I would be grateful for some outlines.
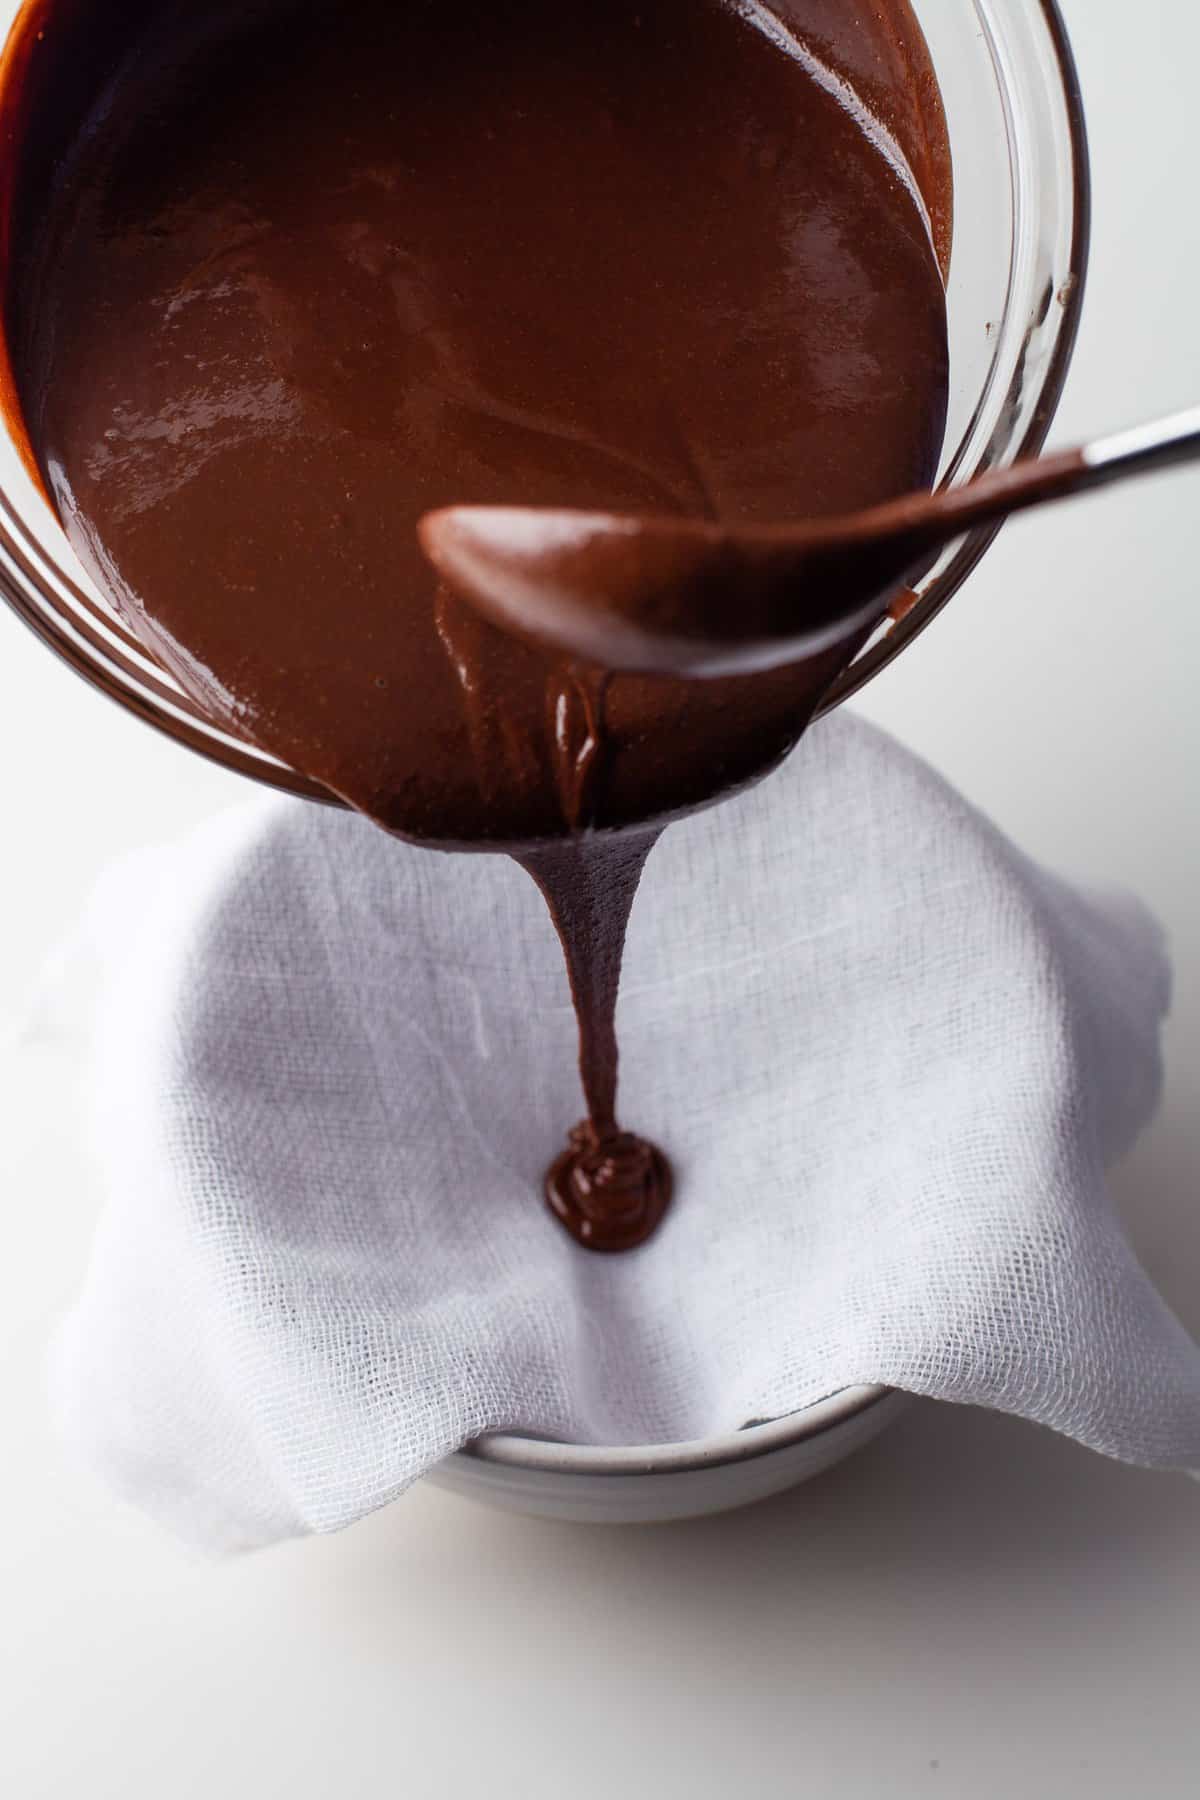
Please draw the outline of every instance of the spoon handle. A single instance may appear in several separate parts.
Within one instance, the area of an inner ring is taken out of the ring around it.
[[[1096,484],[1121,479],[1126,476],[1182,464],[1200,457],[1200,407],[1195,407],[1153,424],[1133,429],[1097,440],[1081,453]]]
[[[1054,453],[991,472],[958,489],[942,490],[914,509],[911,502],[890,503],[859,516],[855,534],[893,536],[899,543],[910,538],[915,549],[937,548],[955,535],[994,523],[1010,514],[1200,458],[1200,408],[1193,408],[1158,422],[1100,439],[1085,448]]]

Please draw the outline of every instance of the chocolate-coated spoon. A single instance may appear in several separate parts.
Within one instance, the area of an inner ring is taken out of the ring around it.
[[[729,526],[687,518],[515,507],[456,506],[427,514],[417,527],[422,545],[442,580],[495,623],[604,669],[701,676],[746,673],[792,662],[840,642],[882,616],[894,591],[950,541],[1015,512],[1200,456],[1200,407],[1156,424],[1097,441],[1088,447],[1018,463],[957,489],[919,493],[846,517],[779,526]]]

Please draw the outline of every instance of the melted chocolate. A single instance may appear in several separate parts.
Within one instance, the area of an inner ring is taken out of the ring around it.
[[[615,1013],[628,920],[646,862],[659,832],[627,832],[611,839],[583,836],[522,853],[519,860],[541,887],[562,941],[580,1030],[580,1065],[589,1117],[571,1132],[567,1148],[547,1172],[546,1193],[550,1208],[586,1248],[608,1251],[629,1249],[646,1240],[658,1225],[671,1199],[672,1177],[668,1161],[654,1145],[620,1129],[616,1113],[618,1061]]]
[[[543,887],[560,928],[579,1010],[589,1121],[549,1179],[554,1210],[594,1248],[641,1241],[661,1215],[670,1183],[665,1161],[618,1132],[613,1014],[627,913],[654,830],[765,772],[792,748],[859,636],[787,670],[709,682],[598,675],[504,635],[436,582],[415,538],[418,518],[454,501],[588,507],[748,522],[842,513],[931,481],[943,435],[948,378],[943,263],[950,218],[949,157],[935,79],[906,0],[636,0],[405,0],[60,1],[29,9],[9,67],[9,161],[2,198],[9,399],[77,551],[129,621],[217,721],[318,778],[391,831],[431,845],[514,850]]]

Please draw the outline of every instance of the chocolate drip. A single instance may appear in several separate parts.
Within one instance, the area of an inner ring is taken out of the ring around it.
[[[551,714],[550,729],[556,777],[564,819],[572,833],[592,827],[601,795],[607,748],[605,706],[609,679],[604,672],[569,663],[556,672],[547,687]]]
[[[617,1116],[618,1052],[615,1019],[624,945],[631,911],[647,860],[660,834],[653,831],[612,836],[582,836],[521,854],[518,859],[542,890],[562,943],[579,1027],[580,1070],[589,1117],[570,1133],[568,1148],[549,1169],[546,1187],[548,1204],[581,1244],[596,1250],[630,1249],[650,1236],[661,1220],[671,1197],[671,1172],[665,1156],[654,1146],[620,1128]]]
[[[601,1138],[586,1121],[571,1131],[567,1148],[552,1165],[546,1176],[545,1193],[550,1210],[582,1247],[599,1252],[622,1252],[642,1246],[654,1234],[669,1208],[673,1192],[673,1175],[669,1162],[655,1144],[633,1134],[618,1132]]]

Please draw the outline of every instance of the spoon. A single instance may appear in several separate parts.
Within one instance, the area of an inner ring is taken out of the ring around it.
[[[418,524],[419,541],[441,579],[479,612],[504,628],[604,669],[697,676],[750,673],[800,660],[849,638],[884,615],[891,597],[950,541],[1008,515],[1200,456],[1200,407],[1158,423],[1099,440],[1084,448],[1019,462],[959,488],[908,496],[855,514],[786,525],[734,526],[687,518],[509,506],[454,506],[426,514]]]

